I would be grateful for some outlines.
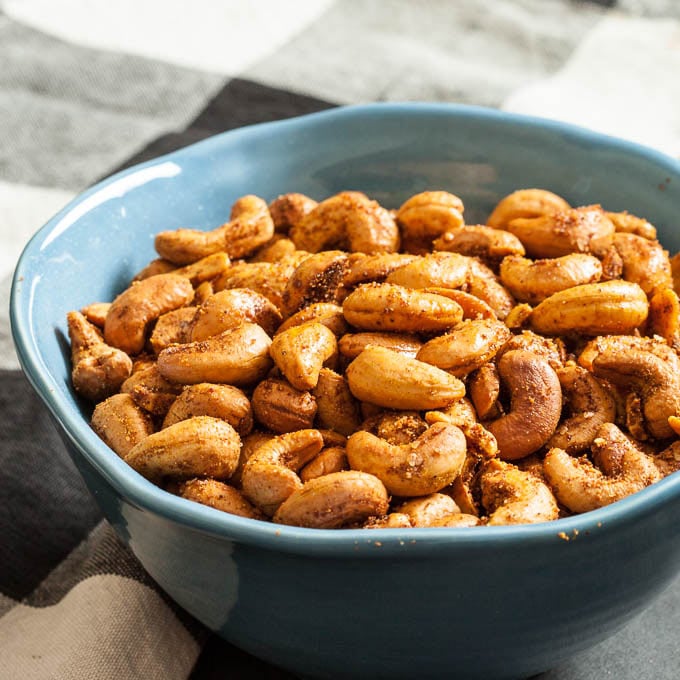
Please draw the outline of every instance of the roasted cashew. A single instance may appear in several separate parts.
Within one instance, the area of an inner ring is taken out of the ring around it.
[[[134,283],[114,300],[107,314],[104,331],[104,336],[107,343],[124,351],[129,354],[137,354],[143,350],[146,341],[147,331],[150,324],[164,314],[190,303],[194,294],[194,289],[187,278],[170,273],[156,275]]]
[[[413,527],[424,527],[437,526],[436,521],[454,514],[460,514],[460,509],[452,498],[446,494],[438,493],[433,493],[428,495],[410,500],[403,503],[395,508],[394,512],[407,515]]]
[[[423,345],[416,356],[417,359],[441,368],[458,377],[462,377],[485,364],[493,358],[498,350],[511,338],[511,332],[501,321],[480,319],[463,321],[448,333],[434,338]]]
[[[590,511],[617,501],[634,493],[659,480],[661,476],[651,458],[636,448],[615,425],[610,423],[602,425],[592,446],[593,456],[601,469],[596,468],[585,456],[578,458],[572,457],[562,449],[554,448],[549,451],[544,460],[544,472],[549,484],[559,501],[570,510],[577,513]]]
[[[325,251],[311,256],[302,261],[292,274],[286,285],[282,298],[282,310],[285,316],[289,316],[315,302],[328,302],[341,303],[346,294],[343,284],[343,279],[347,266],[348,259],[347,254],[341,251]]]
[[[570,209],[569,204],[561,197],[549,191],[540,189],[521,189],[510,194],[502,199],[496,206],[487,220],[487,225],[496,228],[504,229],[511,220],[518,218],[532,218]]]
[[[271,340],[259,325],[250,323],[243,324],[202,341],[171,346],[162,351],[158,357],[158,367],[161,374],[170,381],[185,384],[192,384],[204,382],[233,384],[237,386],[250,384],[264,377],[271,366],[269,354]]]
[[[352,288],[359,284],[369,282],[381,282],[395,270],[416,260],[417,256],[403,253],[385,253],[370,255],[362,253],[354,253],[349,256],[348,266],[343,279],[343,284],[347,289]]]
[[[383,332],[368,332],[348,333],[340,338],[338,346],[341,355],[350,360],[355,358],[370,345],[380,346],[410,357],[414,358],[423,344],[415,335],[401,333]]]
[[[194,314],[190,330],[190,341],[201,341],[235,327],[244,322],[258,323],[268,335],[272,335],[281,322],[281,316],[278,310],[268,298],[252,290],[240,288],[234,288],[221,291],[212,295],[200,305]]]
[[[484,301],[476,296],[461,290],[438,287],[427,287],[420,290],[425,293],[435,294],[446,297],[460,305],[463,311],[463,319],[496,319],[497,317],[493,309]]]
[[[241,482],[244,495],[267,515],[272,517],[278,508],[293,492],[302,487],[302,482],[296,473],[323,449],[323,438],[317,430],[305,429],[277,436],[259,445],[243,467]]]
[[[266,203],[261,199],[251,194],[237,199],[232,208],[230,221],[211,231],[204,231],[192,229],[181,229],[161,232],[156,236],[155,243],[156,250],[162,258],[179,265],[188,265],[214,253],[225,251],[232,259],[247,256],[270,239],[274,232],[274,225]]]
[[[388,411],[369,418],[358,429],[369,432],[393,445],[411,444],[428,429],[428,423],[415,411]]]
[[[665,360],[651,351],[642,351],[624,347],[620,348],[613,344],[605,347],[592,361],[592,369],[595,375],[610,381],[616,385],[634,390],[639,396],[641,401],[641,408],[647,431],[653,437],[661,439],[674,436],[674,432],[668,422],[669,417],[680,415],[680,361],[671,349]]]
[[[498,319],[504,320],[516,304],[510,292],[501,284],[499,279],[490,268],[478,260],[471,258],[467,278],[463,290],[484,301],[494,312]]]
[[[490,267],[497,267],[506,256],[521,256],[525,254],[525,250],[520,240],[514,235],[504,230],[482,225],[466,225],[446,232],[432,244],[435,251],[442,251],[455,252],[466,256],[477,257]]]
[[[294,244],[291,240],[280,234],[275,234],[271,239],[257,250],[249,259],[250,262],[268,262],[273,263],[277,262],[283,258],[289,256],[296,256],[299,252]]]
[[[325,448],[314,458],[301,469],[299,475],[302,482],[305,483],[315,478],[349,469],[345,448],[344,446],[335,446]]]
[[[442,370],[425,363],[382,347],[369,346],[348,366],[346,374],[350,390],[357,399],[388,408],[420,410],[442,408],[465,395],[465,387],[461,381]]]
[[[245,499],[241,492],[225,483],[212,479],[202,479],[194,478],[180,484],[179,489],[179,495],[183,498],[205,505],[224,512],[252,519],[265,519],[265,516]]]
[[[652,240],[656,240],[657,236],[656,228],[646,220],[635,216],[625,211],[616,213],[614,212],[607,212],[606,215],[611,220],[615,227],[616,232],[631,233],[644,238]]]
[[[386,489],[379,479],[372,475],[356,471],[347,471],[328,474],[306,482],[304,486],[293,493],[281,504],[273,518],[275,523],[323,529],[329,529],[364,523],[370,517],[385,515],[390,505]]]
[[[365,529],[382,529],[389,528],[393,529],[400,528],[413,528],[409,517],[402,513],[391,512],[381,517],[370,517],[362,527]]]
[[[92,303],[81,308],[80,312],[86,319],[89,322],[101,330],[104,328],[106,316],[110,307],[111,303]]]
[[[654,293],[649,302],[649,311],[647,320],[646,333],[662,337],[670,346],[677,347],[680,342],[680,301],[676,292],[671,288],[663,288]]]
[[[408,288],[420,289],[428,287],[457,288],[463,285],[467,280],[472,259],[458,253],[440,252],[434,252],[419,257],[391,272],[386,278],[386,283],[399,285]]]
[[[195,287],[204,282],[212,280],[225,272],[231,263],[228,255],[224,252],[217,252],[183,267],[172,270],[173,274],[188,278]]]
[[[197,307],[204,303],[206,299],[215,293],[212,281],[205,281],[197,286],[194,293],[193,305]]]
[[[454,426],[442,423],[435,423],[413,442],[400,445],[394,445],[368,432],[360,431],[350,436],[347,442],[347,455],[351,468],[374,474],[384,483],[389,493],[400,496],[421,496],[439,491],[452,482],[459,474],[465,459],[466,445],[464,436],[461,430]]]
[[[500,394],[500,379],[495,363],[489,362],[478,369],[470,375],[467,384],[467,389],[469,397],[479,418],[483,420],[489,420],[497,418],[501,415],[498,402]]]
[[[646,320],[648,312],[647,296],[638,284],[619,280],[608,281],[577,286],[553,294],[538,305],[533,311],[530,318],[531,327],[539,333],[550,335],[585,335],[630,334]]]
[[[242,473],[246,463],[259,447],[265,443],[275,438],[274,434],[256,431],[249,434],[242,438],[242,443],[238,463],[236,468],[229,481],[230,484],[240,488],[242,484]]]
[[[317,402],[310,392],[298,390],[285,380],[274,378],[268,378],[259,383],[252,394],[252,408],[256,419],[264,427],[278,434],[312,428],[317,411]]]
[[[283,304],[283,295],[289,280],[299,265],[298,257],[286,256],[276,263],[264,262],[240,262],[233,264],[221,275],[214,280],[213,285],[215,292],[227,289],[240,288],[247,288],[268,298],[277,308],[281,309]]]
[[[509,329],[514,330],[522,330],[528,325],[531,314],[533,310],[529,304],[525,303],[519,303],[512,308],[504,320]]]
[[[304,323],[311,322],[317,322],[322,324],[329,328],[337,338],[348,332],[349,327],[344,318],[342,307],[337,304],[328,302],[318,302],[309,305],[286,319],[277,329],[277,334]]]
[[[177,422],[201,415],[209,416],[223,420],[230,424],[238,433],[242,437],[250,433],[253,427],[253,414],[250,402],[244,393],[238,388],[228,385],[204,383],[198,383],[184,388],[171,405],[165,416],[163,423],[163,428],[169,427]]]
[[[160,374],[157,363],[154,362],[145,367],[135,371],[130,376],[121,386],[121,392],[129,394],[138,405],[145,410],[157,416],[165,416],[177,397],[183,389],[182,385],[167,380]]]
[[[137,282],[159,274],[171,273],[178,268],[178,266],[168,261],[161,258],[156,258],[150,262],[132,278],[131,283]]]
[[[615,422],[616,414],[616,402],[610,391],[594,376],[585,369],[573,363],[570,363],[556,371],[562,390],[566,398],[570,416],[563,420],[547,443],[549,448],[561,448],[573,455],[590,447],[599,429],[603,424]]]
[[[530,257],[539,258],[559,257],[577,252],[590,252],[592,241],[601,241],[614,235],[614,226],[600,206],[595,205],[576,208],[548,214],[533,218],[516,218],[510,221],[505,228],[519,238]]]
[[[166,477],[181,479],[196,477],[212,477],[218,479],[228,479],[236,469],[239,458],[241,443],[238,433],[225,421],[207,416],[198,416],[179,422],[148,436],[137,444],[125,455],[124,460],[139,473],[151,480],[158,480]]]
[[[477,414],[475,408],[468,398],[463,397],[445,408],[440,410],[429,411],[424,414],[425,421],[429,424],[436,422],[443,422],[458,426],[462,429],[477,422]]]
[[[384,283],[380,284],[362,284],[344,300],[343,311],[346,319],[351,325],[364,330],[410,332],[430,332],[446,330],[454,326],[462,319],[463,314],[461,306],[450,299],[397,285]]]
[[[91,424],[92,428],[107,445],[122,458],[137,444],[154,432],[153,423],[150,416],[136,404],[129,394],[116,394],[96,405],[92,415]]]
[[[461,227],[464,223],[463,213],[464,209],[463,203],[458,196],[444,191],[426,191],[410,197],[397,211],[396,218],[401,229],[403,242],[403,249],[408,252],[430,252],[433,240],[445,232]]]
[[[484,425],[495,437],[498,443],[500,457],[506,460],[513,460],[521,458],[537,450],[547,442],[554,432],[561,416],[562,404],[561,388],[556,372],[545,359],[534,353],[521,350],[514,350],[505,353],[498,362],[498,369],[501,380],[508,387],[510,394],[510,408],[507,414]]]
[[[669,446],[651,457],[654,463],[661,476],[664,477],[674,473],[680,470],[680,441],[676,440]]]
[[[523,257],[513,256],[506,257],[500,265],[500,279],[518,301],[534,304],[540,303],[552,294],[575,286],[599,281],[602,274],[602,265],[596,257],[582,253],[572,253],[566,256],[532,261]]]
[[[318,204],[315,200],[301,193],[288,193],[279,196],[270,203],[268,208],[273,221],[276,232],[287,233],[295,225],[299,224],[303,217],[313,210]]]
[[[395,252],[399,247],[399,231],[392,215],[376,202],[357,192],[343,192],[321,202],[291,227],[289,235],[299,249],[315,253],[327,249],[336,248],[357,252],[372,253]]]
[[[670,262],[667,251],[656,240],[652,240],[630,233],[616,233],[613,237],[613,243],[614,247],[622,259],[624,279],[638,284],[649,297],[658,290],[672,287],[672,278]]]
[[[480,482],[482,497],[482,504],[489,514],[488,525],[504,525],[534,523],[549,521],[559,518],[559,511],[555,497],[548,486],[531,473],[522,471],[513,465],[499,460],[494,460],[485,464],[480,476]]]
[[[157,354],[170,345],[184,343],[190,340],[191,325],[193,321],[197,308],[193,306],[188,307],[183,307],[166,313],[159,317],[154,327],[149,339],[149,344],[154,353]]]
[[[319,427],[326,428],[348,436],[358,429],[360,422],[359,407],[351,393],[346,379],[341,375],[327,368],[322,368],[319,373],[317,385],[312,391],[318,407],[317,418]]]
[[[299,390],[309,390],[316,387],[321,369],[327,361],[337,357],[337,341],[335,335],[323,324],[316,322],[308,322],[297,326],[293,327],[275,336],[270,348],[270,355],[279,369],[292,385]]]
[[[132,362],[126,353],[105,343],[101,333],[80,312],[72,311],[67,314],[68,331],[71,344],[71,353],[72,367],[71,376],[73,385],[76,391],[87,399],[97,402],[115,393],[132,372]]]
[[[460,528],[477,526],[481,524],[480,519],[474,515],[461,512],[444,515],[432,522],[431,527],[439,527]]]

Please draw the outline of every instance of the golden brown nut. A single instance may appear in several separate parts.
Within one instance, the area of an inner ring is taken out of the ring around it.
[[[149,339],[149,343],[154,353],[157,354],[168,346],[175,344],[180,344],[189,341],[190,332],[190,328],[196,312],[196,307],[191,306],[189,307],[182,307],[162,315],[157,321]]]
[[[113,301],[106,318],[104,334],[107,343],[119,348],[129,354],[138,354],[144,348],[148,328],[151,323],[166,313],[190,303],[194,294],[193,287],[187,278],[170,273],[156,275],[135,283],[121,294]]]
[[[381,347],[369,346],[348,367],[346,374],[350,390],[357,399],[388,408],[421,410],[441,408],[464,396],[465,388],[461,381],[442,370],[428,364]]]
[[[649,239],[630,233],[616,233],[613,237],[613,245],[621,258],[623,266],[623,279],[636,283],[650,296],[660,289],[672,287],[672,277],[670,261],[668,255],[658,241]]]
[[[163,377],[158,369],[157,363],[153,363],[136,371],[121,385],[121,392],[129,394],[140,407],[155,415],[164,416],[182,390],[182,385],[169,381]]]
[[[513,465],[496,459],[485,464],[480,477],[483,504],[489,514],[488,525],[503,525],[543,522],[558,519],[559,511],[556,500],[550,488],[531,473],[519,470]]]
[[[517,218],[533,218],[570,209],[569,204],[561,197],[549,191],[541,189],[520,189],[503,198],[496,206],[487,220],[489,226],[502,229],[506,228],[509,222]]]
[[[423,343],[414,335],[401,333],[383,332],[368,332],[348,333],[340,338],[338,345],[339,350],[342,356],[348,359],[354,359],[365,349],[371,345],[379,346],[415,358]]]
[[[280,506],[272,520],[277,523],[323,529],[338,528],[365,522],[369,517],[385,515],[389,506],[387,491],[381,481],[372,475],[356,471],[345,471],[325,475],[309,481],[302,487],[289,496]]]
[[[313,391],[317,407],[317,418],[318,426],[335,431],[348,436],[358,429],[360,422],[359,407],[350,390],[346,379],[342,376],[327,368],[322,368],[319,373],[317,384]]]
[[[305,195],[300,193],[288,193],[279,196],[270,203],[268,207],[271,216],[273,220],[276,232],[287,233],[295,225],[299,224],[304,217],[318,205],[316,201]]]
[[[315,322],[309,322],[293,327],[275,336],[270,348],[270,354],[277,367],[293,386],[299,390],[308,390],[316,387],[319,377],[319,373],[326,361],[337,355],[337,341],[335,336],[325,325]]]
[[[392,271],[386,278],[387,283],[394,284],[408,288],[422,289],[428,287],[457,288],[463,285],[468,279],[472,259],[456,253],[440,252],[434,252],[414,259],[410,262]]]
[[[621,212],[606,212],[607,216],[613,223],[617,232],[631,233],[654,241],[657,237],[656,228],[646,220],[635,216],[625,211]]]
[[[100,401],[116,392],[132,372],[132,361],[124,352],[105,343],[100,332],[79,312],[72,311],[67,314],[68,331],[71,343],[71,354],[72,368],[71,375],[73,386],[78,393],[92,401]]]
[[[256,419],[264,427],[278,434],[312,428],[317,411],[317,402],[310,392],[298,390],[285,380],[274,378],[268,378],[259,383],[253,392],[252,401],[252,408]]]
[[[265,519],[265,517],[259,510],[249,503],[237,489],[217,480],[211,479],[202,479],[194,478],[180,484],[179,489],[179,495],[184,498],[224,512],[252,519]]]
[[[247,256],[271,238],[274,232],[274,226],[266,203],[261,199],[251,194],[238,199],[233,205],[230,221],[211,231],[203,231],[192,229],[182,229],[160,232],[155,238],[155,248],[161,257],[180,266],[190,264],[217,252],[226,252],[232,259]]]
[[[230,424],[238,433],[242,437],[250,433],[253,427],[253,415],[250,402],[244,393],[239,389],[232,386],[207,383],[199,383],[185,387],[173,402],[166,414],[163,423],[163,428],[169,427],[177,422],[201,415],[209,416],[223,420]]]
[[[463,321],[447,334],[436,337],[424,344],[419,351],[416,357],[419,361],[423,361],[443,369],[457,377],[462,377],[485,364],[493,358],[498,350],[509,340],[511,334],[507,327],[501,321],[480,319]]]
[[[660,479],[660,474],[651,458],[647,456],[630,442],[614,424],[606,424],[601,427],[593,444],[593,456],[599,464],[599,470],[585,457],[575,458],[558,448],[551,449],[546,456],[544,462],[544,473],[553,491],[560,502],[573,512],[587,512],[617,501],[644,488],[650,484]]]
[[[493,309],[483,300],[470,293],[454,289],[448,289],[440,287],[427,287],[422,289],[422,292],[434,294],[446,297],[460,305],[463,311],[463,319],[496,319],[497,317]]]
[[[221,291],[207,298],[195,312],[191,323],[190,336],[190,341],[201,341],[218,334],[225,330],[233,328],[244,322],[258,323],[268,335],[272,335],[281,322],[281,316],[278,310],[267,297],[246,288],[235,288]]]
[[[371,282],[381,282],[393,271],[415,260],[417,256],[401,253],[385,253],[370,255],[362,253],[352,253],[348,260],[348,266],[343,279],[343,284],[346,288],[350,289],[362,283]]]
[[[395,508],[395,512],[407,515],[409,517],[411,525],[415,527],[423,527],[438,526],[437,522],[443,518],[451,515],[460,513],[460,509],[455,502],[450,496],[440,493],[433,493],[428,495],[412,499],[403,503]]]
[[[241,443],[238,435],[232,426],[224,421],[206,416],[198,416],[177,423],[147,437],[133,447],[123,459],[138,472],[152,481],[167,477],[177,479],[185,479],[193,477],[212,477],[218,479],[228,479],[233,473],[238,463]]]
[[[319,302],[310,304],[291,316],[282,323],[277,330],[278,334],[294,326],[298,326],[307,322],[317,322],[327,326],[338,338],[348,332],[348,326],[344,318],[342,307],[337,304],[328,302]]]
[[[349,469],[345,448],[344,446],[335,446],[324,448],[320,453],[302,468],[299,475],[302,482],[304,483],[321,476],[343,471]]]
[[[148,413],[140,409],[129,394],[116,394],[97,404],[92,414],[91,425],[93,429],[106,444],[123,459],[133,447],[154,432],[153,423]]]
[[[291,226],[290,237],[299,249],[315,253],[325,249],[338,249],[368,253],[396,252],[399,246],[399,231],[391,214],[376,202],[357,192],[343,192],[321,202],[309,212],[296,224]]]
[[[343,304],[343,309],[346,320],[352,325],[364,330],[376,331],[425,332],[443,331],[454,326],[463,318],[462,308],[456,303],[439,295],[434,295],[388,283],[361,285],[346,298]]]
[[[482,225],[467,225],[446,232],[433,243],[434,250],[453,252],[468,256],[479,258],[489,266],[497,267],[505,257],[510,255],[521,256],[525,254],[525,250],[520,240],[509,232]]]
[[[271,366],[269,351],[271,340],[259,325],[250,323],[243,324],[202,341],[168,347],[158,355],[158,367],[161,374],[168,380],[181,384],[210,383],[225,383],[238,386],[251,384],[263,377]]]
[[[195,287],[207,281],[211,281],[226,271],[230,264],[229,256],[224,252],[218,252],[207,256],[183,267],[172,270],[172,274],[183,276],[189,279]]]
[[[612,280],[604,282],[576,286],[552,295],[539,304],[533,311],[530,320],[532,330],[547,335],[585,335],[630,334],[647,319],[648,303],[646,295],[639,285],[625,281]]]
[[[459,474],[465,459],[466,444],[464,435],[460,429],[454,426],[442,423],[435,423],[424,432],[416,441],[406,444],[394,445],[366,431],[358,431],[348,438],[346,450],[351,469],[370,473],[381,479],[390,494],[408,497],[425,495],[439,491],[452,482]]]
[[[87,320],[89,322],[94,325],[99,329],[103,330],[107,313],[110,308],[110,303],[103,303],[92,303],[83,307],[80,311]]]
[[[486,429],[493,434],[497,441],[500,457],[506,460],[514,460],[524,457],[537,450],[547,442],[554,432],[560,419],[562,407],[562,397],[560,384],[556,372],[545,359],[533,353],[520,350],[514,350],[504,354],[498,363],[498,369],[501,380],[509,388],[511,405],[507,414],[491,422],[485,424]]]

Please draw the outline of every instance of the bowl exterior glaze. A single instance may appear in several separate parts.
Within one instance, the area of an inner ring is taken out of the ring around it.
[[[181,227],[211,228],[226,221],[232,201],[251,192],[270,200],[290,190],[321,198],[344,189],[361,189],[390,208],[422,189],[448,189],[464,198],[467,223],[482,221],[499,198],[517,188],[536,186],[552,189],[576,205],[598,202],[613,210],[627,209],[654,222],[667,249],[680,251],[680,233],[673,229],[680,203],[680,164],[655,152],[568,126],[471,107],[411,104],[352,107],[230,132],[119,174],[90,189],[51,220],[28,245],[17,267],[11,301],[11,318],[18,354],[29,380],[46,403],[73,458],[104,513],[153,578],[183,607],[233,643],[260,657],[298,673],[316,677],[522,678],[550,667],[615,632],[668,585],[680,565],[680,475],[674,475],[632,497],[596,512],[547,524],[518,527],[330,532],[281,527],[230,516],[162,492],[131,470],[97,438],[88,426],[89,409],[71,392],[65,314],[95,300],[111,300],[152,257],[155,232]]]

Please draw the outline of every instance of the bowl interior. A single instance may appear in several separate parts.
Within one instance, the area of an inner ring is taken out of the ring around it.
[[[482,109],[444,105],[373,105],[334,110],[301,118],[233,131],[113,176],[83,194],[50,221],[28,245],[17,267],[11,303],[13,331],[19,355],[29,378],[67,432],[108,480],[158,496],[162,493],[140,478],[100,442],[86,423],[91,410],[73,394],[70,383],[65,313],[95,301],[109,301],[126,286],[133,275],[154,257],[153,240],[157,231],[182,227],[210,229],[227,220],[232,202],[243,194],[254,193],[269,201],[281,193],[296,191],[320,199],[342,190],[359,189],[392,209],[410,195],[426,189],[449,190],[464,199],[467,223],[483,222],[496,201],[517,188],[540,187],[555,191],[574,205],[598,203],[611,210],[626,210],[649,219],[659,230],[661,240],[672,253],[680,249],[680,231],[676,227],[680,195],[680,163],[648,149],[569,126]]]

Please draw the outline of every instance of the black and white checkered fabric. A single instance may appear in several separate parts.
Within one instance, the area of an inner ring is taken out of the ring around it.
[[[241,125],[284,118],[342,104],[374,101],[421,100],[470,103],[562,119],[641,142],[680,157],[680,2],[676,0],[493,0],[261,0],[257,2],[206,0],[0,0],[0,678],[16,679],[191,678],[292,678],[215,638],[162,594],[100,516],[40,403],[21,374],[11,343],[7,308],[11,274],[24,242],[54,213],[85,187],[118,169]],[[615,637],[541,677],[545,680],[645,679],[678,680],[680,673],[680,580],[655,605]]]

